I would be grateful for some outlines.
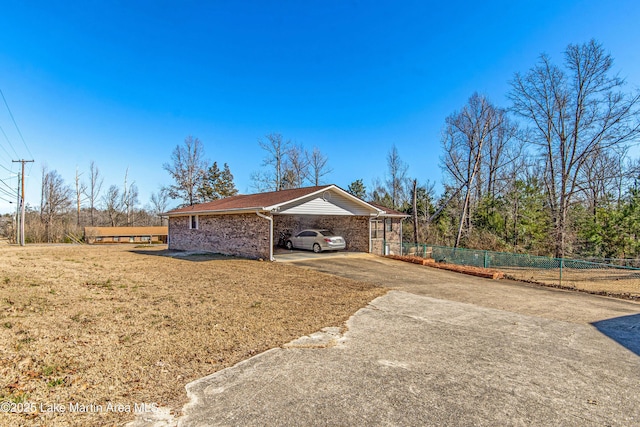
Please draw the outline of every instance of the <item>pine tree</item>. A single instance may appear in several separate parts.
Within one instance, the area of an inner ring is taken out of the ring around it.
[[[350,184],[349,185],[347,189],[348,192],[353,195],[363,200],[366,196],[366,188],[364,184],[362,179],[358,179]]]
[[[198,192],[202,203],[236,195],[238,192],[233,181],[233,176],[227,163],[224,164],[222,172],[218,167],[217,162],[214,162],[210,168],[206,171],[202,184]]]
[[[237,195],[238,191],[234,183],[234,178],[227,163],[224,163],[223,170],[220,176],[218,183],[217,190],[217,194],[221,197],[219,198],[224,198]]]

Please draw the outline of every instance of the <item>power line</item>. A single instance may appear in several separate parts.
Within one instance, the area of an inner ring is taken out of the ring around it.
[[[33,156],[29,148],[26,143],[22,134],[17,124],[11,111],[4,95],[1,89],[0,90],[0,94],[8,111],[14,125],[30,157],[33,158]]]
[[[18,193],[14,190],[9,191],[4,188],[0,187],[0,193],[12,198],[16,198],[18,195]]]
[[[4,136],[7,142],[13,151],[16,157],[18,156],[18,155],[15,149],[11,143],[7,135],[1,125],[0,126],[0,130]],[[7,154],[9,158],[13,157],[6,149],[4,146],[0,145],[5,153]]]
[[[14,196],[18,194],[18,193],[14,191],[15,190],[3,181],[5,180],[0,179],[0,183],[1,183],[11,191],[15,192],[13,193]],[[2,190],[1,186],[0,189],[1,190]],[[7,191],[6,189],[5,191]]]
[[[11,197],[15,197],[18,196],[18,192],[16,191],[7,184],[2,180],[0,178],[0,183],[1,183],[10,190],[3,189],[5,188],[0,187],[0,191],[2,191],[9,194]]]
[[[7,168],[1,164],[0,163],[0,168],[1,168],[11,173],[14,173],[14,171]]]
[[[0,197],[8,197],[15,198],[16,196],[17,195],[13,195],[9,194],[6,190],[0,188]]]

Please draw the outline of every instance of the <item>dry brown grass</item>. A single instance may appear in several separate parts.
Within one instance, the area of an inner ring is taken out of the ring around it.
[[[1,246],[0,252],[0,401],[27,402],[50,409],[48,405],[76,403],[108,406],[108,402],[130,405],[146,402],[179,410],[186,401],[184,386],[188,382],[232,365],[251,356],[327,326],[341,326],[349,316],[386,290],[369,285],[283,264],[233,259],[212,259],[203,255],[184,259],[159,256],[162,248],[135,248],[128,246]],[[78,414],[36,413],[29,414],[0,414],[0,425],[117,425],[132,419],[133,414],[99,413]]]
[[[640,299],[640,271],[613,268],[605,269],[579,269],[567,268],[563,269],[561,283],[559,269],[536,269],[512,267],[499,267],[500,271],[504,272],[506,277],[554,286],[558,286],[588,292],[632,299]]]

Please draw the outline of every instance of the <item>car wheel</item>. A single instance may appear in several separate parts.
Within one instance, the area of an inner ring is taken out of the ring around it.
[[[285,245],[285,247],[289,250],[293,249],[293,245],[291,241],[289,240],[288,240]]]
[[[314,243],[313,248],[313,252],[318,253],[322,252],[321,251],[321,248],[319,244],[318,243]]]

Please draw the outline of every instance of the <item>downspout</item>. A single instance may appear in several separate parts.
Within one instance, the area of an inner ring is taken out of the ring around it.
[[[403,222],[404,218],[401,217],[400,220],[400,231],[399,229],[400,235],[400,254],[402,257],[403,253]]]
[[[270,222],[269,229],[269,259],[270,261],[274,261],[273,252],[273,218],[260,213],[259,211],[256,211],[256,215],[269,221]]]

